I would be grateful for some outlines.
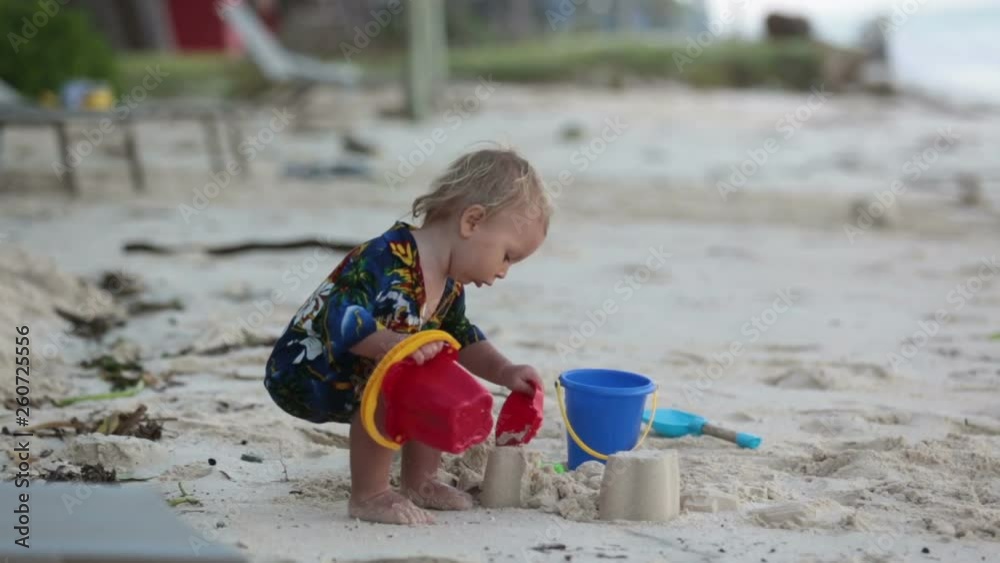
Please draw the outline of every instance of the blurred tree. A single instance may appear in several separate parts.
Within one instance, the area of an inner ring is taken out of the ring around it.
[[[492,41],[497,36],[492,32],[489,22],[489,18],[485,8],[481,2],[466,0],[446,0],[447,33],[449,43],[456,45],[469,45]]]
[[[18,0],[0,0],[0,29],[9,30],[5,38],[14,52],[0,57],[0,78],[28,97],[37,97],[47,89],[57,93],[65,82],[74,79],[89,79],[107,82],[117,89],[118,75],[114,52],[102,34],[97,31],[85,13],[68,7],[62,7],[57,14],[51,15],[41,9],[37,3]]]

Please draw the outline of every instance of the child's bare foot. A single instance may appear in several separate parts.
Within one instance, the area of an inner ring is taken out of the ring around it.
[[[416,488],[404,487],[404,494],[416,505],[423,508],[438,510],[470,510],[474,505],[473,499],[470,495],[455,488],[434,480],[428,480]]]
[[[388,490],[365,500],[356,502],[353,498],[349,504],[349,515],[353,518],[371,522],[390,524],[410,525],[433,524],[434,520],[433,516],[415,505],[409,499],[394,491]]]

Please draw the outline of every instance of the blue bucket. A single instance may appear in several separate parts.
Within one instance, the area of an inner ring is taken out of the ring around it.
[[[571,470],[585,462],[595,460],[603,462],[612,454],[633,449],[641,442],[644,410],[647,396],[656,391],[656,384],[647,377],[629,372],[604,369],[578,369],[564,372],[560,376],[558,384],[565,388],[565,406],[561,393],[557,392],[567,427],[568,453],[568,466]],[[578,444],[577,439],[597,456],[592,455]]]

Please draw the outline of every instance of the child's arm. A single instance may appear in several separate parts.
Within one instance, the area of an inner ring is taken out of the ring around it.
[[[349,349],[351,353],[368,358],[378,360],[383,356],[393,347],[404,339],[406,335],[386,329],[381,329],[374,332],[366,337]]]
[[[542,388],[541,380],[536,370],[531,366],[513,364],[494,347],[480,330],[468,320],[465,314],[465,300],[463,288],[442,321],[441,328],[454,336],[462,345],[459,355],[459,362],[472,373],[486,380],[514,391],[534,395],[535,390]]]
[[[397,344],[407,338],[409,335],[395,332],[387,329],[381,329],[369,335],[349,349],[351,353],[376,360],[380,360],[385,354]],[[435,356],[443,347],[445,343],[437,342],[432,342],[421,347],[409,356],[419,364]]]
[[[536,370],[531,366],[513,364],[488,341],[482,340],[462,348],[459,353],[459,360],[461,364],[474,374],[492,383],[506,387],[514,391],[533,395],[536,389],[542,389],[541,380]]]

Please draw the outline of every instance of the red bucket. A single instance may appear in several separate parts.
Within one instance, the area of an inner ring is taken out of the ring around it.
[[[380,363],[369,382],[362,401],[362,420],[366,429],[375,440],[384,446],[395,449],[408,440],[416,440],[439,450],[456,454],[486,440],[493,427],[493,397],[475,378],[471,373],[458,363],[457,351],[460,346],[450,335],[441,331],[424,331],[412,336],[393,348]],[[449,344],[438,355],[421,365],[406,356],[429,342],[441,340]],[[384,402],[385,416],[385,430],[391,440],[381,436],[374,424],[375,402],[379,399]]]

